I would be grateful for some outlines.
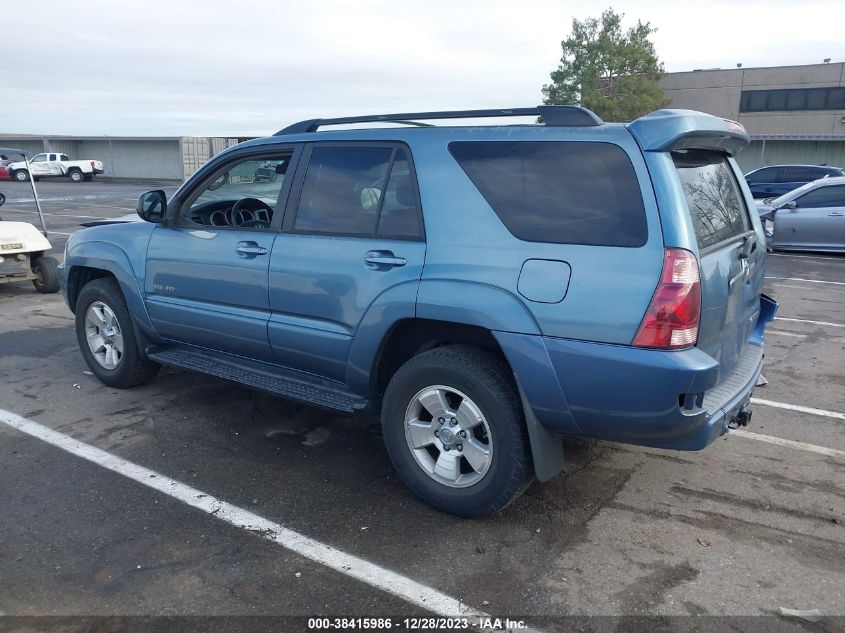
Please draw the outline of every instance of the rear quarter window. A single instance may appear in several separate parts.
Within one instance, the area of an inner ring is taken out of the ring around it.
[[[736,180],[725,156],[717,152],[702,150],[685,150],[671,153],[673,160],[682,185],[699,248],[704,249],[749,231],[750,223],[747,211]]]
[[[491,207],[512,234],[524,241],[627,247],[638,247],[646,244],[648,233],[642,194],[631,160],[621,148],[610,143],[573,141],[453,141],[447,148]]]
[[[747,177],[748,182],[753,183],[776,182],[778,174],[778,168],[763,168],[752,173]]]

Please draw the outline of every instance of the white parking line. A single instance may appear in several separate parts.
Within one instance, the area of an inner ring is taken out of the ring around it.
[[[105,219],[100,216],[83,215],[65,214],[44,212],[43,215],[48,216],[61,217],[72,218],[95,219]],[[3,209],[4,213],[9,211],[18,213],[33,214],[37,215],[38,211],[30,211],[14,209]]]
[[[767,329],[766,331],[766,335],[777,335],[790,337],[801,338],[806,338],[807,336],[806,334],[796,333],[779,330]]]
[[[807,290],[809,289],[805,286],[799,286],[787,284],[775,283],[770,284],[774,287],[778,287],[796,289]]]
[[[810,320],[794,318],[780,317],[775,317],[775,320],[791,322],[806,323],[816,325],[835,327],[845,327],[845,324],[839,324],[830,322]]]
[[[729,436],[737,436],[782,446],[816,453],[832,457],[838,457],[845,458],[845,451],[806,443],[742,430],[730,430]]]
[[[449,617],[457,615],[474,618],[489,617],[484,613],[470,608],[459,600],[402,575],[313,539],[157,472],[131,462],[8,411],[0,409],[0,422],[22,432],[144,485],[246,531],[278,544],[304,557],[438,615]]]
[[[775,408],[795,411],[808,414],[845,420],[845,414],[821,409],[773,401],[757,398],[751,398],[752,403]]]
[[[795,281],[811,283],[827,284],[836,285],[841,285],[845,286],[845,282],[841,282],[820,280],[802,278],[782,277],[773,277],[767,276],[764,278],[768,280],[789,281]]]

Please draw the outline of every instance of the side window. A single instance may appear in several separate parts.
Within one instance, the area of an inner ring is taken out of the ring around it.
[[[796,166],[794,167],[786,167],[785,170],[784,182],[809,182],[823,177],[825,173],[823,170],[809,166]]]
[[[49,156],[49,160],[50,162],[54,162],[58,160],[58,156],[55,154],[50,154]]]
[[[836,186],[825,186],[817,188],[796,199],[799,208],[845,207],[845,186],[838,185]]]
[[[648,230],[642,194],[633,165],[624,150],[616,145],[603,142],[554,141],[456,141],[449,144],[449,151],[490,206],[513,235],[523,241],[627,247],[641,247],[647,242]]]
[[[30,162],[33,163],[42,162],[46,162],[47,160],[47,154],[41,154],[37,155],[32,158]]]
[[[245,159],[229,165],[202,184],[181,209],[182,221],[205,226],[258,229],[269,228],[293,153],[290,151],[267,157]]]
[[[416,185],[411,170],[410,163],[405,149],[399,149],[396,153],[390,175],[386,186],[377,228],[377,235],[388,237],[415,238],[423,235],[419,224],[420,216],[417,200]]]
[[[293,228],[297,232],[355,236],[418,237],[420,233],[416,191],[406,150],[389,147],[335,147],[325,146],[313,148],[306,171]]]
[[[68,156],[64,154],[60,154],[59,156],[59,160],[61,161],[65,161],[66,162],[70,160]]]
[[[748,180],[751,183],[765,183],[776,182],[777,173],[778,169],[770,167],[757,170],[757,171],[749,175]]]

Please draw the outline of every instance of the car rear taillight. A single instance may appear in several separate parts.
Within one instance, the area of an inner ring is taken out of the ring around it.
[[[668,248],[664,252],[664,260],[660,281],[647,311],[633,342],[633,346],[666,349],[678,349],[694,345],[697,339],[701,306],[700,276],[696,257],[690,252],[684,249]]]
[[[91,164],[92,170],[95,166],[95,161],[90,161],[90,166]]]

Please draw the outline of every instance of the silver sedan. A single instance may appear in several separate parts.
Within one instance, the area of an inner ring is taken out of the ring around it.
[[[773,250],[794,250],[840,252],[845,252],[845,177],[832,177],[814,181],[779,197],[767,199],[757,203],[761,219],[766,220],[768,247]]]

